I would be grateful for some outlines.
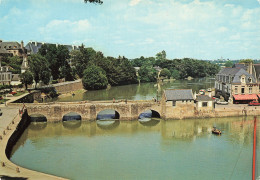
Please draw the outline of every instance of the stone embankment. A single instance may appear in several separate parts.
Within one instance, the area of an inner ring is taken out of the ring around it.
[[[19,107],[1,107],[2,112],[3,114],[0,118],[0,180],[1,178],[8,179],[33,179],[46,180],[46,179],[50,180],[65,179],[63,178],[54,176],[26,169],[15,164],[10,161],[9,159],[12,149],[12,148],[20,137],[23,132],[27,127],[30,122],[30,120],[26,110],[22,111],[24,112],[23,114],[19,114],[21,107],[17,106]]]

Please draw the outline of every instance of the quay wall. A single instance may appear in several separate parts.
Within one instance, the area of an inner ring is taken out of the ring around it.
[[[81,80],[75,80],[77,81],[67,82],[55,84],[53,84],[53,86],[59,94],[60,93],[67,93],[69,92],[83,89],[83,85]]]
[[[3,132],[1,132],[0,147],[0,177],[14,179],[27,179],[44,180],[48,179],[49,180],[65,180],[65,178],[63,178],[47,174],[40,172],[35,171],[24,168],[13,163],[9,160],[12,150],[12,149],[24,131],[28,126],[30,123],[30,117],[27,112],[26,110],[25,110],[21,118],[18,113]]]

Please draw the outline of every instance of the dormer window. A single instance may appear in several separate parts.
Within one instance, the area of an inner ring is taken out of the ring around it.
[[[243,76],[241,79],[242,84],[243,83],[245,83],[245,78]]]
[[[252,78],[250,76],[248,79],[249,83],[252,83]]]

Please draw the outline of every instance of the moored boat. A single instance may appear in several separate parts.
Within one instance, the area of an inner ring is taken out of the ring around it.
[[[222,132],[219,130],[215,128],[213,128],[212,131],[213,134],[218,134],[219,136]]]

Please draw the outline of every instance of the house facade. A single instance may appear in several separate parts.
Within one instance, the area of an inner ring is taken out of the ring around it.
[[[259,83],[260,66],[259,65],[247,64],[249,65],[241,64],[237,64],[232,68],[224,68],[221,70],[219,72],[216,76],[215,82],[215,86],[216,94],[222,95],[225,99],[226,101],[229,100],[237,103],[240,101],[245,101],[244,103],[248,103],[247,101],[251,101],[255,99],[256,94],[260,94]]]
[[[166,89],[163,94],[161,102],[162,104],[163,114],[169,119],[176,119],[176,117],[179,117],[192,116],[192,114],[194,114],[195,107],[194,104],[194,99],[193,94],[191,89]]]

